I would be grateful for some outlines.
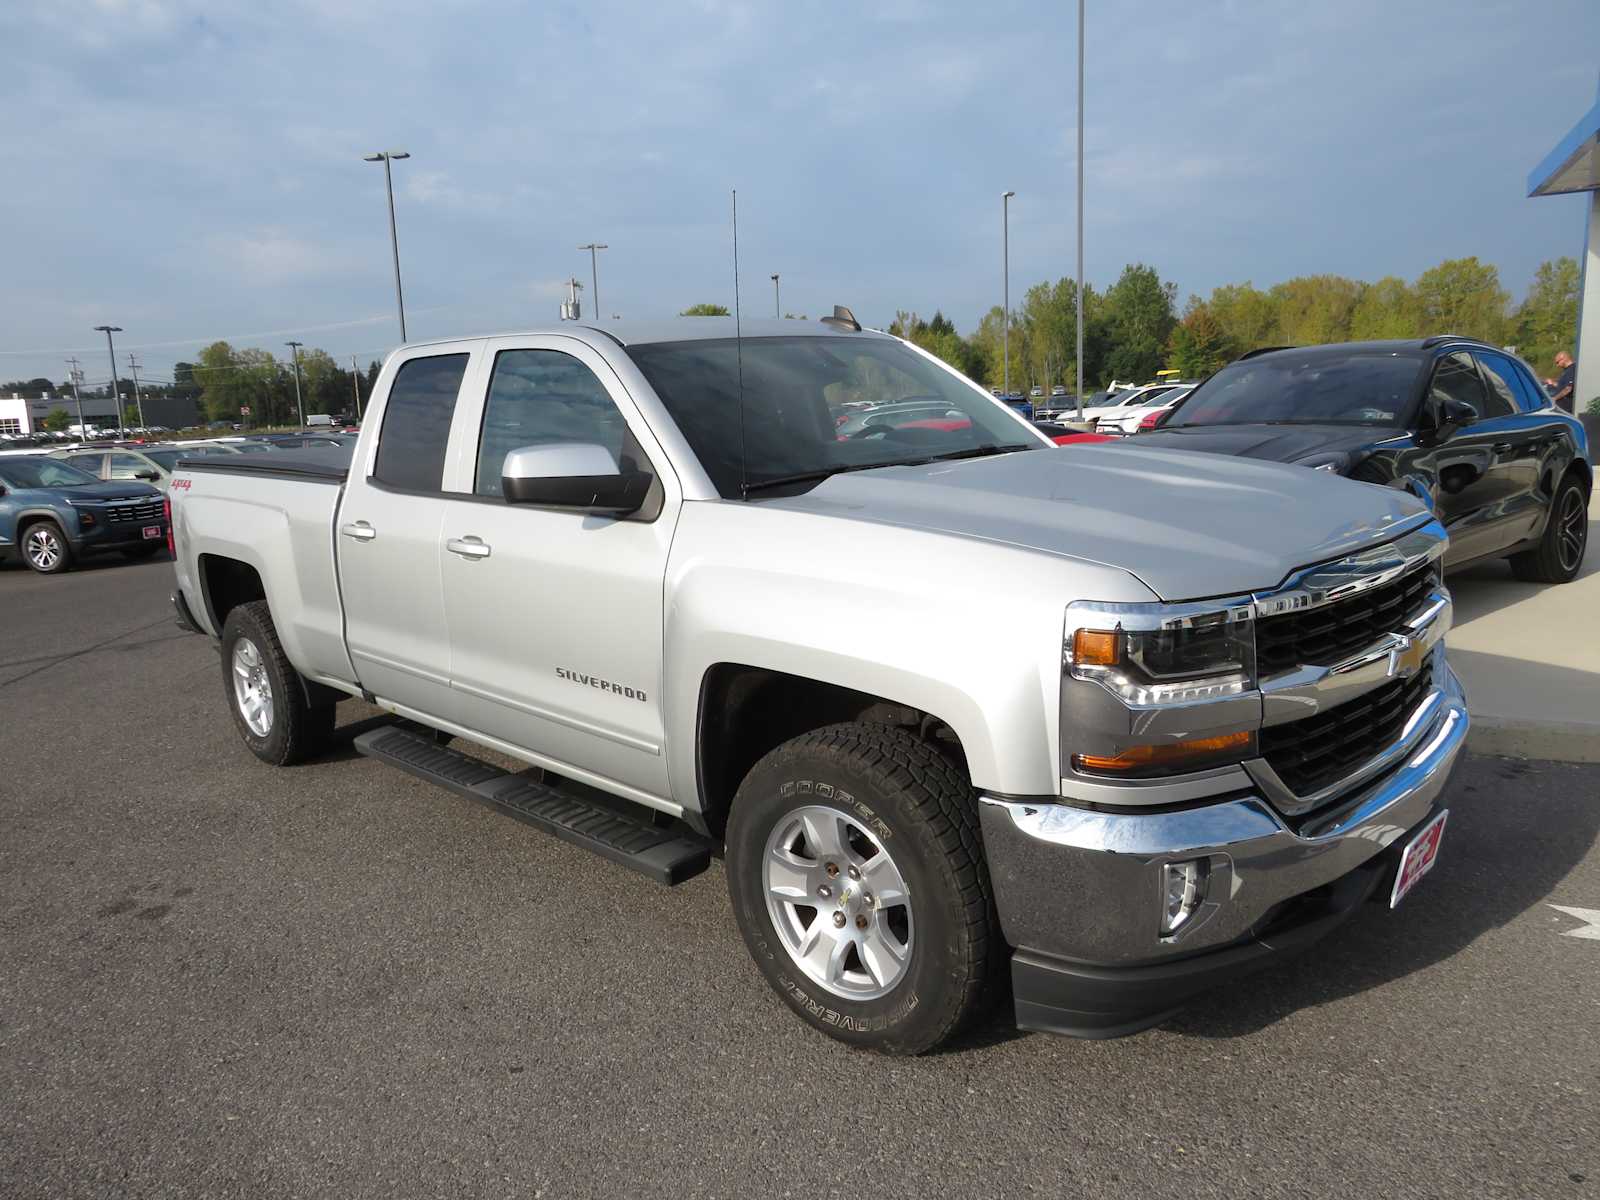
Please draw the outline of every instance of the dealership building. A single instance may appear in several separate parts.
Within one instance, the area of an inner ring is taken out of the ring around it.
[[[48,413],[59,409],[68,412],[71,424],[78,424],[79,404],[73,398],[45,394],[28,397],[13,393],[0,398],[0,434],[27,435],[40,433]],[[154,395],[143,397],[143,413],[147,424],[181,428],[197,423],[196,403],[189,398]],[[85,395],[80,402],[84,423],[109,430],[117,427],[117,405],[111,397]],[[126,394],[123,398],[125,407],[133,402]]]

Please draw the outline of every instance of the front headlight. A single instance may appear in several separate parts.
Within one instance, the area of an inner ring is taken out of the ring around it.
[[[1241,694],[1255,688],[1252,608],[1247,604],[1219,605],[1089,604],[1069,608],[1069,622],[1073,625],[1064,648],[1064,662],[1073,678],[1096,682],[1132,706],[1169,705]]]

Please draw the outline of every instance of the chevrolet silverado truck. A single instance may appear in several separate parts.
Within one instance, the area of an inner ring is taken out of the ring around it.
[[[867,329],[841,308],[823,322],[610,324],[405,345],[384,364],[359,440],[348,452],[196,458],[171,484],[179,621],[217,642],[224,699],[247,749],[271,765],[309,758],[333,731],[336,701],[359,696],[396,718],[357,737],[358,750],[670,885],[721,857],[736,920],[754,962],[783,1003],[820,1031],[857,1046],[910,1054],[939,1045],[1001,995],[1022,1028],[1104,1038],[1150,1027],[1196,995],[1315,941],[1369,898],[1395,905],[1435,861],[1469,715],[1443,646],[1453,607],[1439,574],[1445,531],[1413,495],[1279,464],[1129,446],[1055,445],[1007,407],[919,348]],[[838,432],[839,417],[861,405],[936,401],[965,419]]]

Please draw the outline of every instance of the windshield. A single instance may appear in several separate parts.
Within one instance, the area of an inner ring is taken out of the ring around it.
[[[1314,350],[1308,353],[1283,352],[1231,364],[1200,386],[1162,427],[1169,428],[1256,423],[1397,426],[1404,420],[1421,361],[1417,356],[1393,352],[1335,353]]]
[[[799,475],[823,474],[1005,449],[1044,447],[1001,403],[897,342],[888,339],[802,336],[746,339],[742,344],[743,420],[740,413],[739,362],[734,338],[630,346],[629,353],[651,384],[723,497],[741,496],[741,476],[753,486]],[[741,425],[745,460],[741,473]]]
[[[47,487],[70,487],[98,483],[96,477],[61,460],[38,457],[14,457],[0,461],[0,481],[13,488],[20,489]]]

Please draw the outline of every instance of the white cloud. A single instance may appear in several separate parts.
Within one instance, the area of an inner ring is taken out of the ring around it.
[[[344,272],[350,268],[352,259],[349,251],[316,243],[282,229],[264,228],[245,232],[209,234],[202,239],[203,253],[244,278],[240,282],[273,285],[299,282]]]

